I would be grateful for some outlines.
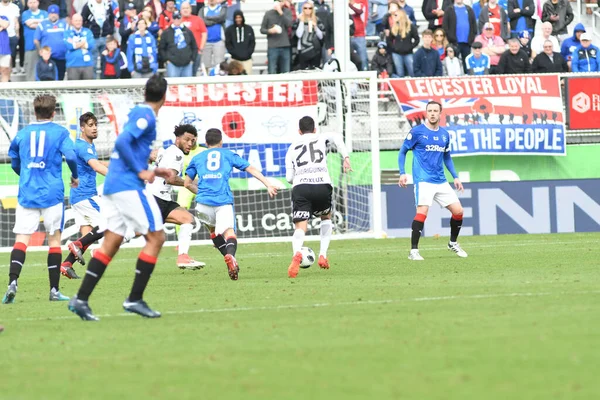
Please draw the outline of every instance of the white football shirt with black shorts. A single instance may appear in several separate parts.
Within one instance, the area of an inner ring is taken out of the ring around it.
[[[160,209],[163,221],[165,221],[170,213],[181,206],[178,203],[172,200],[173,186],[167,183],[163,177],[156,177],[153,183],[147,185],[147,190],[153,194]],[[177,146],[173,144],[166,149],[159,151],[155,164],[157,168],[163,168],[175,170],[179,176],[183,170],[184,160],[184,153]]]
[[[286,180],[293,185],[292,192],[293,223],[308,220],[313,216],[320,216],[329,214],[332,209],[332,184],[327,165],[327,149],[329,143],[334,143],[338,151],[344,159],[348,154],[341,135],[331,134],[324,134],[308,133],[300,136],[289,148],[286,155]]]

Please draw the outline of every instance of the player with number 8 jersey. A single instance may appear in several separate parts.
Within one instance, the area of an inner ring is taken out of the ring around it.
[[[327,165],[327,151],[329,143],[333,143],[343,158],[343,168],[345,173],[351,171],[349,156],[341,135],[333,134],[317,134],[314,119],[307,116],[300,119],[299,124],[299,132],[300,136],[289,148],[286,155],[286,179],[293,184],[292,193],[292,216],[295,228],[292,240],[293,258],[288,270],[289,277],[293,279],[297,276],[302,258],[301,250],[307,228],[308,220],[313,216],[321,217],[320,233],[321,239],[318,265],[324,269],[329,269],[327,254],[332,232],[331,216],[332,212],[332,185]]]
[[[274,197],[277,193],[277,189],[264,177],[262,173],[237,154],[227,149],[223,149],[222,133],[219,129],[213,128],[207,131],[205,138],[208,149],[194,157],[187,168],[184,186],[196,195],[196,209],[199,220],[208,228],[214,245],[221,253],[227,266],[230,279],[234,280],[238,279],[239,266],[235,258],[237,247],[237,240],[235,232],[234,209],[233,210],[234,199],[229,185],[229,181],[233,168],[249,173],[260,181],[267,189],[270,196]],[[193,181],[198,177],[197,182]]]

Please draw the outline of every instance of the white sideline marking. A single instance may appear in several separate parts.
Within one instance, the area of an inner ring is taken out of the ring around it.
[[[441,301],[464,300],[472,300],[509,297],[533,297],[550,296],[575,295],[600,294],[600,290],[594,291],[564,292],[536,292],[506,293],[486,294],[441,296],[429,297],[419,297],[400,299],[376,300],[365,300],[335,303],[294,304],[290,305],[246,307],[238,307],[207,309],[165,311],[161,314],[165,315],[181,315],[190,314],[213,313],[243,312],[248,311],[272,311],[298,309],[348,306],[365,305],[375,305],[390,304],[408,302],[426,302]],[[70,316],[47,317],[41,318],[17,318],[16,321],[36,321],[63,320],[77,318],[74,314]],[[120,313],[114,314],[96,315],[100,318],[107,318],[135,316],[131,313]]]
[[[504,241],[500,243],[476,245],[475,242],[471,248],[477,249],[494,248],[519,247],[537,246],[542,244],[561,245],[567,244],[574,245],[570,249],[578,249],[581,244],[598,244],[598,240],[578,241],[547,241]],[[363,254],[380,253],[386,250],[383,246],[376,248],[369,248],[361,250],[355,250],[329,249],[328,254],[350,254]],[[238,253],[241,258],[248,257],[261,257],[265,258],[272,257],[281,257],[287,259],[291,256],[286,252],[280,252],[274,253],[270,252],[244,253],[243,250]],[[433,251],[448,251],[446,246],[447,242],[441,239],[438,245],[429,244],[420,246],[420,250]],[[400,259],[404,259],[406,254],[409,252],[409,247],[404,248],[394,248],[393,250],[398,252]],[[114,262],[129,262],[137,260],[137,257],[133,258],[122,258],[117,255]],[[36,267],[47,266],[47,263],[25,263],[24,267]],[[9,268],[9,265],[0,265],[0,269]],[[86,268],[77,263],[73,267]],[[160,262],[164,259],[165,253],[159,257]],[[565,250],[555,247],[556,251],[562,252]],[[215,255],[217,250],[210,249]],[[200,258],[203,256],[194,256]],[[466,250],[470,250],[468,246]]]

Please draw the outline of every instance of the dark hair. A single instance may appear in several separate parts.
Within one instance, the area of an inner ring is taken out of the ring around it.
[[[197,130],[193,125],[189,124],[182,124],[184,125],[179,125],[175,127],[174,131],[174,135],[177,137],[183,136],[185,133],[189,133],[193,135],[195,137],[197,137]]]
[[[440,113],[442,110],[442,106],[440,102],[435,101],[431,100],[433,101],[429,101],[426,106],[426,111],[430,105],[438,105],[440,109]]]
[[[166,79],[157,74],[155,74],[147,80],[145,87],[145,102],[157,102],[161,101],[164,97],[166,93],[168,85]]]
[[[80,116],[79,121],[80,126],[82,126],[87,125],[88,121],[93,120],[97,125],[97,117],[91,112],[86,112]]]
[[[54,112],[56,107],[56,100],[55,96],[48,94],[43,94],[36,97],[33,102],[35,116],[39,119],[48,119],[52,118]]]
[[[300,119],[299,124],[299,130],[303,133],[313,133],[315,130],[315,123],[313,118],[309,116],[305,116]]]
[[[205,141],[208,146],[213,146],[219,144],[222,140],[222,133],[219,129],[215,128],[212,128],[207,130],[205,137]]]
[[[229,62],[228,69],[229,75],[245,75],[246,73],[245,69],[242,63],[236,60],[233,60]]]

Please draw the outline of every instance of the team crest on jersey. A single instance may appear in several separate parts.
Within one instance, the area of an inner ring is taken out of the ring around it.
[[[94,153],[92,149],[93,148],[88,148],[87,151],[89,154],[94,155]]]
[[[406,138],[406,140],[411,140],[412,138],[412,134],[410,133],[409,132]]]
[[[446,141],[446,136],[444,135],[442,135],[442,141],[446,142],[444,141]]]
[[[439,138],[438,136],[434,136],[433,139],[434,140],[436,141],[440,139]]]

